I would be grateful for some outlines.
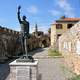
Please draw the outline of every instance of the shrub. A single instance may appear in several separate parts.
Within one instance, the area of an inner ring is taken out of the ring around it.
[[[80,80],[80,75],[78,75],[74,77],[69,80]]]

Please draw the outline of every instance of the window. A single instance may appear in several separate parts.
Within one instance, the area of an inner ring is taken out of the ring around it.
[[[74,25],[72,24],[68,24],[67,27],[69,29]]]
[[[56,29],[62,29],[62,24],[56,24]]]

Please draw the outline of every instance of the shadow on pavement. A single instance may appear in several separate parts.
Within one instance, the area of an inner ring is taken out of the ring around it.
[[[10,63],[16,59],[8,59],[10,60],[6,60],[4,63],[0,63],[0,80],[9,80],[8,77],[9,79],[10,72],[10,68],[9,63]]]
[[[0,80],[7,80],[5,79],[9,76],[10,70],[10,68],[8,63],[3,63],[5,64],[0,64]]]
[[[30,52],[28,53],[33,56],[34,55],[37,53],[41,52],[45,50],[44,48],[39,48]]]

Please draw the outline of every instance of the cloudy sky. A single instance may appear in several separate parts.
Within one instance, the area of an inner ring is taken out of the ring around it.
[[[21,11],[21,16],[24,15],[26,15],[27,19],[30,23],[30,32],[32,32],[36,23],[38,24],[39,31],[40,30],[41,30],[45,32],[47,32],[48,29],[52,23],[55,23],[53,22],[61,17],[59,16],[66,15],[68,17],[80,17],[80,0],[0,0],[0,25],[11,29],[19,31],[20,30],[20,26],[17,18],[17,9],[18,5],[21,5],[22,6]]]

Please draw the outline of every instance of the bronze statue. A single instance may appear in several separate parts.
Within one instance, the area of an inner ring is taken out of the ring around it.
[[[22,18],[22,21],[20,17],[20,12],[21,6],[18,6],[18,19],[21,26],[21,31],[24,35],[28,37],[29,33],[29,23],[30,22],[26,21],[26,17],[25,14]]]
[[[23,54],[25,54],[27,55],[23,57],[27,59],[33,58],[30,56],[28,56],[27,49],[27,40],[29,36],[29,23],[30,22],[26,21],[26,16],[23,16],[22,19],[22,21],[20,17],[20,12],[21,6],[18,6],[18,13],[17,11],[18,18],[21,28],[21,42]]]

